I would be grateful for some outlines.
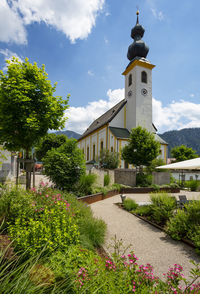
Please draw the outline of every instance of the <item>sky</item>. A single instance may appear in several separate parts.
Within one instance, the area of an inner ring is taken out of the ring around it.
[[[89,125],[95,119],[124,98],[124,77],[122,73],[129,62],[126,56],[128,47],[133,41],[130,36],[131,29],[136,24],[136,12],[138,7],[140,12],[139,20],[145,29],[145,33],[143,39],[150,48],[147,59],[156,66],[153,70],[153,121],[160,134],[166,131],[192,127],[200,127],[200,60],[199,56],[200,46],[200,19],[199,15],[200,1],[194,0],[85,0],[0,0],[0,68],[5,70],[5,60],[15,56],[23,61],[27,56],[30,62],[37,62],[38,66],[45,65],[48,76],[52,83],[57,82],[56,95],[66,97],[70,93],[69,108],[64,115],[68,118],[65,126],[65,130],[72,130],[81,134]]]

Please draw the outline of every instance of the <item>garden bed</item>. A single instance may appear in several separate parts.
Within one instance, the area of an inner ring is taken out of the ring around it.
[[[130,212],[125,209],[124,208],[123,204],[121,203],[115,203],[115,205],[116,205],[120,208],[131,214],[144,221],[157,228],[161,230],[167,234],[167,233],[163,226],[159,225],[154,222],[153,222],[146,217],[142,216],[139,215],[133,212]],[[196,247],[190,240],[182,238],[181,241],[190,246],[193,248],[197,248]]]
[[[158,192],[158,190],[150,187],[134,187],[132,188],[121,188],[119,192],[119,190],[112,190],[108,192],[105,194],[101,192],[99,193],[83,196],[78,198],[79,201],[86,202],[87,204],[91,204],[117,195],[121,193],[122,194],[135,194],[133,193],[142,194],[147,193]],[[164,191],[170,193],[180,193],[180,188],[160,188],[159,191]]]

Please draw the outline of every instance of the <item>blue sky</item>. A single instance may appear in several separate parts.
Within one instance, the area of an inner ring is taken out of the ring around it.
[[[95,119],[119,101],[124,98],[124,78],[121,74],[129,62],[126,56],[128,47],[131,43],[130,32],[136,21],[136,11],[138,6],[140,11],[140,22],[146,30],[143,38],[150,48],[147,58],[156,66],[153,72],[153,120],[160,133],[169,130],[190,127],[200,127],[200,89],[199,85],[200,69],[199,51],[200,47],[200,20],[199,16],[200,4],[199,0],[167,0],[56,0],[0,0],[0,67],[5,68],[5,60],[14,55],[22,59],[28,57],[31,62],[37,61],[38,65],[45,64],[51,82],[58,82],[56,94],[64,97],[70,92],[70,109],[65,113],[69,118],[65,128],[81,133]]]

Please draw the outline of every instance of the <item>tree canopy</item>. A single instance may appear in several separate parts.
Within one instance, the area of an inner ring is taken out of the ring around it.
[[[191,159],[196,158],[199,156],[195,153],[197,152],[191,148],[184,145],[180,145],[182,146],[177,146],[171,149],[171,156],[176,159],[176,162],[178,162]]]
[[[76,139],[68,139],[67,142],[58,148],[54,148],[48,151],[43,159],[44,168],[45,170],[45,174],[50,177],[51,181],[57,185],[60,188],[68,190],[73,190],[74,186],[85,172],[85,162],[83,152],[78,148]]]
[[[153,159],[155,159],[159,154],[160,146],[159,142],[155,140],[155,136],[144,128],[140,126],[137,127],[132,129],[130,135],[129,143],[122,149],[122,158],[127,162],[136,166],[149,166]]]
[[[65,118],[63,118],[64,112],[68,107],[68,96],[65,100],[58,96],[54,96],[54,92],[56,91],[56,83],[53,87],[49,81],[43,64],[40,69],[36,63],[31,64],[26,57],[25,62],[20,62],[18,59],[13,57],[11,61],[7,60],[7,72],[0,71],[0,143],[4,143],[6,149],[16,151],[22,148],[28,152],[38,141],[42,137],[46,135],[49,129],[54,129],[56,130],[64,126]]]
[[[45,156],[47,152],[53,148],[57,148],[61,146],[65,143],[66,143],[67,139],[68,139],[66,135],[56,135],[55,133],[51,133],[49,134],[48,134],[40,140],[39,144],[35,147],[36,155],[37,160],[41,161],[44,156]]]

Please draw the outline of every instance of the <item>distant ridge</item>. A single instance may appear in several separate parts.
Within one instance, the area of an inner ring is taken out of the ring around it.
[[[170,151],[173,147],[183,145],[185,145],[192,148],[196,151],[199,156],[200,154],[200,128],[185,128],[185,129],[169,131],[162,134],[161,135],[159,134],[160,137],[166,141],[169,145],[169,153],[168,157],[170,157]]]
[[[64,131],[58,131],[54,133],[58,135],[63,134],[65,135],[69,138],[73,138],[78,139],[82,136],[81,135],[73,131],[68,130]]]

